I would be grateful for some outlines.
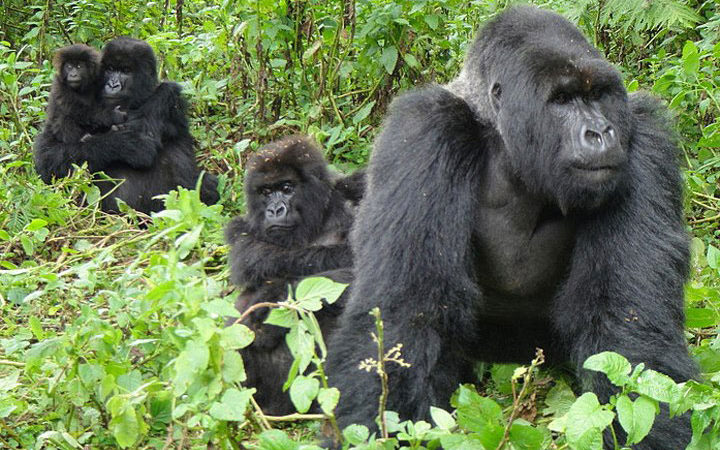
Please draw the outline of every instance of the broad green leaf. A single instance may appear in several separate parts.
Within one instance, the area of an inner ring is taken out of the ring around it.
[[[43,332],[42,324],[37,316],[31,315],[28,320],[29,326],[33,334],[39,341],[44,339],[45,335],[44,330]]]
[[[687,75],[692,76],[696,75],[698,71],[700,62],[699,59],[699,54],[697,48],[693,42],[687,41],[683,47],[682,56],[682,66],[684,70]]]
[[[36,231],[47,225],[47,221],[46,221],[42,219],[34,219],[24,228],[28,231]]]
[[[192,321],[199,333],[201,337],[204,342],[208,342],[215,334],[219,329],[217,325],[216,326],[216,321],[208,317],[195,317]]]
[[[362,444],[366,442],[369,436],[369,432],[368,428],[362,425],[353,424],[345,428],[342,433],[346,440],[352,445],[358,445]]]
[[[126,406],[121,409],[118,415],[114,414],[109,424],[109,427],[119,446],[123,448],[127,448],[133,445],[140,437],[141,427],[137,415],[132,407]]]
[[[291,329],[285,336],[286,342],[291,353],[298,363],[297,367],[298,373],[304,373],[315,354],[315,341],[313,337],[309,332],[306,326],[303,322],[299,322],[297,326]]]
[[[218,420],[231,421],[240,421],[244,419],[245,413],[251,397],[256,389],[245,389],[241,391],[232,387],[224,393],[220,401],[212,404],[209,411],[210,415]]]
[[[357,125],[368,117],[372,110],[376,102],[375,101],[371,101],[358,110],[353,117],[352,121],[354,125]]]
[[[485,450],[485,446],[481,442],[477,436],[472,435],[452,434],[448,434],[448,435],[440,437],[440,442],[444,450]]]
[[[187,343],[185,349],[181,351],[174,364],[174,369],[175,375],[173,381],[173,388],[176,395],[182,395],[199,374],[205,370],[208,364],[210,354],[207,345],[203,342],[199,342],[192,340]]]
[[[443,409],[432,406],[430,408],[430,414],[432,418],[435,423],[440,429],[447,430],[451,430],[456,426],[456,422],[452,415]]]
[[[244,366],[244,362],[239,352],[232,350],[226,350],[223,354],[222,376],[224,381],[229,383],[246,381],[247,377]]]
[[[453,405],[457,410],[457,424],[470,431],[480,432],[489,425],[499,424],[502,419],[502,409],[496,402],[491,399],[480,396],[476,391],[463,385],[458,390],[453,398]]]
[[[515,371],[520,366],[517,364],[492,364],[490,371],[491,378],[496,388],[500,393],[508,395],[512,393],[512,385],[511,380]]]
[[[706,258],[707,260],[708,266],[714,269],[720,269],[720,252],[717,248],[710,244],[708,245]]]
[[[434,14],[427,14],[424,16],[424,20],[432,30],[436,30],[439,26],[440,18],[438,15]]]
[[[34,252],[34,248],[35,248],[33,243],[28,236],[22,235],[20,238],[21,244],[23,248],[23,250],[27,256],[32,256]]]
[[[331,414],[337,405],[340,397],[340,393],[337,388],[331,387],[333,388],[321,388],[318,393],[317,400],[320,406],[322,411],[326,414]]]
[[[21,385],[18,381],[20,373],[20,371],[13,371],[7,376],[0,379],[0,392],[8,392],[12,390]]]
[[[282,327],[287,328],[292,328],[298,321],[296,312],[292,310],[285,308],[273,308],[268,315],[264,322],[264,323]]]
[[[543,411],[543,415],[550,415],[561,416],[567,413],[577,398],[569,386],[564,381],[558,381],[556,384],[548,393],[545,400],[546,407]]]
[[[578,398],[578,399],[571,407],[566,417],[566,434],[568,442],[572,448],[587,450],[602,450],[602,431],[612,422],[614,415],[612,412],[605,409],[600,405],[595,393],[587,392]]]
[[[586,369],[605,373],[610,381],[617,386],[622,387],[628,382],[632,367],[625,357],[616,353],[607,351],[588,357],[582,366]]]
[[[513,448],[520,450],[546,450],[547,446],[546,444],[549,443],[550,436],[541,430],[522,420],[518,419],[510,428],[510,442],[512,442]]]
[[[184,234],[179,237],[175,242],[175,246],[177,249],[179,258],[184,259],[197,244],[201,233],[203,229],[204,225],[200,224],[195,226],[191,231]]]
[[[720,314],[713,309],[707,308],[686,308],[686,326],[689,328],[705,328],[714,326],[720,324]]]
[[[224,349],[239,349],[247,347],[254,340],[254,332],[244,325],[236,323],[229,327],[224,328],[220,333],[220,346]]]
[[[676,383],[668,376],[650,369],[646,370],[638,377],[636,389],[638,393],[643,394],[655,400],[670,403],[677,399],[678,389]]]
[[[259,436],[258,447],[261,450],[296,450],[299,448],[299,444],[290,439],[284,431],[275,429],[276,430],[269,430],[264,432]]]
[[[407,53],[403,55],[404,62],[405,61],[408,65],[408,66],[414,69],[418,69],[420,68],[420,64],[413,54]]]
[[[227,317],[231,317],[236,318],[241,316],[241,313],[235,308],[233,304],[223,299],[216,299],[202,304],[201,308],[210,314],[212,318]]]
[[[303,413],[307,412],[318,394],[319,388],[319,381],[315,378],[307,377],[303,375],[299,375],[295,379],[290,388],[290,397],[298,412]]]
[[[349,285],[335,282],[328,278],[322,277],[311,277],[303,280],[299,283],[295,291],[296,297],[300,305],[312,299],[323,299],[330,304],[334,303]]]
[[[394,46],[389,46],[384,48],[380,56],[380,61],[383,66],[388,74],[392,74],[397,62],[398,56],[398,49]]]
[[[496,449],[502,440],[504,436],[504,425],[492,423],[486,423],[481,430],[477,431],[477,436],[480,441],[485,448],[490,449]]]
[[[616,405],[616,409],[618,416],[618,420],[627,433],[627,446],[640,442],[649,432],[654,422],[655,416],[658,411],[657,402],[641,395],[633,402],[627,395],[623,395],[618,398]]]

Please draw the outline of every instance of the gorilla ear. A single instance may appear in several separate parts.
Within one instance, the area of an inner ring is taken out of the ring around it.
[[[491,86],[489,94],[490,99],[490,103],[494,113],[497,114],[499,110],[500,106],[500,102],[502,90],[500,84],[496,82]]]

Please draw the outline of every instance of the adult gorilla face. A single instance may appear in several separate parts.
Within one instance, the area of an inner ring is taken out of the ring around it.
[[[157,76],[156,59],[152,49],[145,41],[127,37],[120,37],[107,43],[103,50],[102,61],[102,68],[104,76],[104,83],[102,96],[106,103],[113,105],[121,105],[128,108],[135,108],[143,104],[147,98],[151,96],[158,83]]]
[[[106,99],[117,99],[122,98],[124,93],[127,94],[132,88],[132,84],[133,76],[130,68],[126,67],[115,67],[111,66],[105,69],[105,82],[103,94]]]
[[[486,58],[484,64],[476,62],[476,70],[488,73],[490,105],[496,115],[497,125],[516,171],[524,183],[566,212],[570,210],[592,210],[605,203],[615,193],[624,188],[624,176],[628,159],[627,151],[634,124],[629,119],[628,98],[619,75],[584,38],[576,28],[552,15],[540,19],[541,28],[524,30],[517,40],[506,39],[499,43],[481,39],[480,43],[495,46],[494,57],[498,55],[497,47],[501,46],[507,59],[504,64],[496,64],[495,58]],[[546,26],[557,30],[556,34],[547,33]],[[482,34],[489,35],[491,28]]]

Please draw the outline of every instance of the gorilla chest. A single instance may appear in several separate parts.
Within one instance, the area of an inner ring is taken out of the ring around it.
[[[477,277],[484,294],[483,313],[504,316],[508,313],[543,313],[563,280],[568,268],[575,238],[575,227],[572,221],[551,210],[547,210],[521,198],[514,198],[503,205],[496,207],[480,207],[478,215],[476,232],[474,237]]]

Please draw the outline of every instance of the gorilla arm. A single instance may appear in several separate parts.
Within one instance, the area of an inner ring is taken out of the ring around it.
[[[104,170],[112,164],[123,163],[134,169],[146,169],[153,165],[157,152],[157,147],[155,142],[130,130],[124,130],[91,136],[83,142],[75,143],[65,143],[59,140],[48,127],[36,137],[34,144],[35,167],[44,182],[49,183],[53,177],[66,177],[74,163],[80,166],[83,162],[87,162],[89,172],[96,172]]]
[[[163,139],[173,139],[184,133],[189,133],[189,127],[186,114],[187,110],[187,103],[181,94],[181,86],[174,82],[166,82],[158,85],[150,97],[149,96],[139,108],[130,110],[130,117],[126,125],[132,131],[143,134],[148,138],[154,140],[160,147]]]
[[[340,192],[344,199],[350,201],[353,205],[357,205],[364,196],[366,189],[366,183],[367,177],[365,169],[357,169],[352,174],[341,177],[334,182],[334,189],[339,192]]]
[[[286,248],[262,241],[256,238],[252,229],[245,219],[238,217],[231,222],[226,231],[226,241],[232,244],[231,262],[233,267],[234,283],[248,287],[259,286],[266,280],[281,278],[293,278],[306,276],[339,268],[352,266],[352,252],[347,244],[319,245],[300,248]]]
[[[582,364],[588,356],[608,349],[623,354],[634,364],[642,362],[648,367],[663,372],[678,382],[697,376],[697,367],[688,354],[683,332],[684,320],[684,278],[689,266],[689,253],[682,206],[682,180],[675,162],[679,153],[661,117],[662,108],[657,101],[637,94],[629,100],[637,125],[631,150],[629,179],[633,181],[627,196],[606,214],[591,217],[584,226],[579,227],[574,257],[565,287],[556,300],[553,315],[556,328],[566,342],[571,343],[571,358],[586,389],[593,390],[604,401],[617,391],[602,374],[582,370]],[[685,448],[690,439],[690,428],[685,417],[670,419],[665,409],[656,419],[651,433],[633,449]]]
[[[331,383],[343,393],[336,413],[341,428],[355,422],[375,429],[376,404],[367,400],[379,396],[380,387],[376,376],[358,372],[359,361],[378,353],[369,337],[375,326],[367,312],[375,306],[380,307],[385,325],[385,344],[388,349],[401,341],[403,358],[413,366],[407,370],[390,364],[388,409],[399,412],[403,419],[426,418],[430,405],[446,405],[458,381],[466,379],[470,365],[458,350],[470,343],[476,326],[473,305],[481,296],[470,269],[475,203],[474,187],[483,162],[484,142],[483,129],[466,103],[443,88],[434,86],[405,95],[394,101],[375,146],[369,169],[369,187],[354,225],[355,282],[338,330],[329,344],[328,371]]]

